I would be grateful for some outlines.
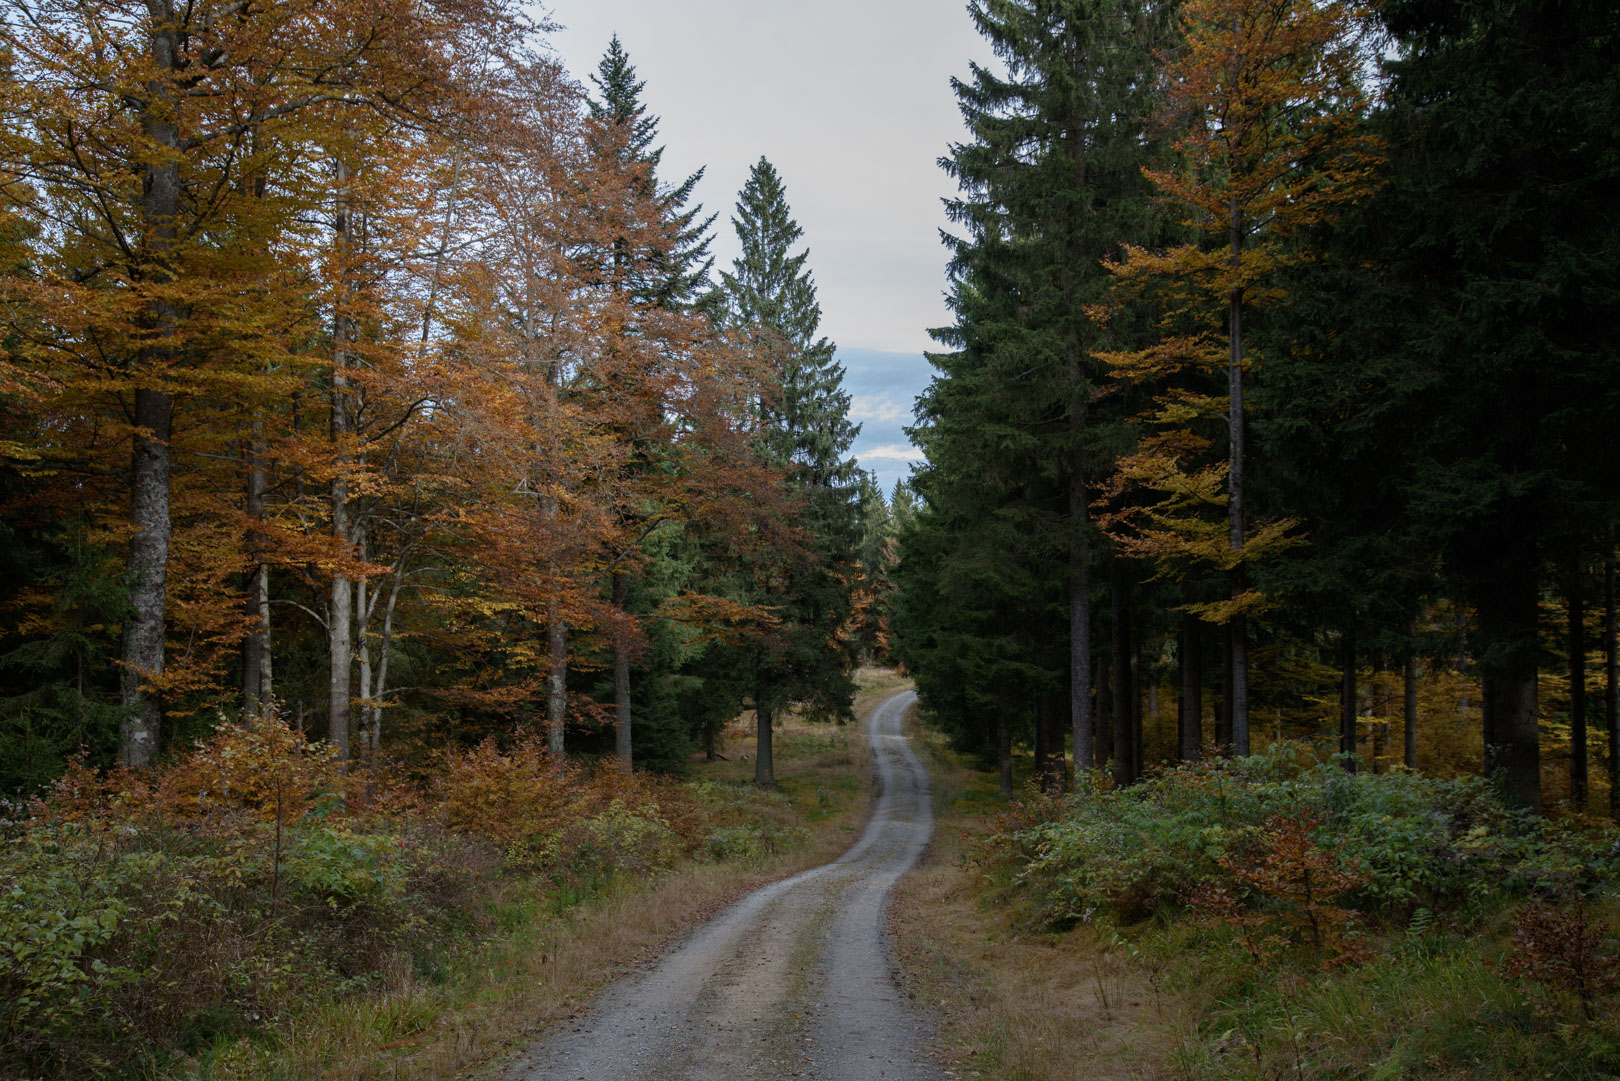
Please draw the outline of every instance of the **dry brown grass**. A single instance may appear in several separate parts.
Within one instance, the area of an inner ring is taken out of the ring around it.
[[[1161,988],[1155,973],[1132,958],[1130,944],[1086,925],[1060,936],[1021,927],[1015,909],[996,901],[980,873],[962,863],[962,854],[987,827],[997,802],[994,777],[965,767],[936,737],[910,726],[936,780],[936,839],[918,869],[901,881],[889,919],[908,991],[941,1013],[940,1048],[960,1076],[1012,1081],[1153,1081],[1174,1076],[1163,1063],[1185,1034],[1191,1014]]]
[[[671,942],[750,889],[837,857],[856,837],[870,807],[869,758],[862,725],[875,704],[907,683],[882,669],[861,672],[856,726],[811,725],[788,716],[776,732],[777,793],[759,793],[760,813],[802,832],[802,846],[753,862],[691,862],[643,883],[618,883],[607,897],[558,917],[546,915],[537,898],[506,898],[507,913],[528,915],[479,956],[466,959],[448,979],[428,986],[406,973],[397,974],[377,994],[303,1019],[273,1050],[244,1043],[221,1052],[195,1077],[346,1081],[379,1078],[425,1081],[464,1076],[497,1077],[510,1054],[541,1037],[551,1025],[578,1014],[603,985],[635,964],[647,962]],[[751,716],[735,727],[729,761],[694,762],[695,779],[737,786],[737,792],[752,792],[751,744]]]

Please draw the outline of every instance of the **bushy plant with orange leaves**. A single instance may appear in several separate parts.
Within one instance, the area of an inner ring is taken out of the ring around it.
[[[1310,948],[1323,966],[1329,967],[1366,956],[1364,944],[1352,937],[1361,914],[1343,902],[1344,896],[1366,885],[1369,879],[1354,859],[1344,860],[1334,849],[1321,847],[1315,838],[1323,823],[1319,815],[1307,813],[1271,816],[1253,840],[1252,850],[1241,856],[1222,856],[1217,861],[1234,881],[1209,881],[1194,893],[1193,906],[1209,924],[1239,928],[1246,950],[1258,960],[1294,945]]]
[[[222,722],[214,733],[192,751],[142,785],[142,778],[128,777],[125,790],[146,810],[190,821],[228,820],[241,815],[263,822],[297,824],[319,801],[343,802],[346,780],[330,744],[311,741],[272,712],[264,717]]]
[[[137,1055],[173,1055],[216,1034],[281,1024],[318,999],[363,992],[389,973],[413,972],[424,949],[450,951],[493,931],[489,899],[505,890],[561,908],[580,902],[616,878],[652,875],[684,856],[710,852],[713,827],[733,820],[727,808],[698,797],[692,785],[600,764],[553,760],[532,732],[447,754],[431,782],[414,788],[380,773],[348,774],[327,745],[311,741],[274,714],[221,723],[213,734],[162,768],[139,773],[73,764],[50,793],[0,821],[0,1076],[102,1076],[129,1072]]]
[[[478,841],[449,831],[422,803],[405,798],[355,800],[330,750],[271,715],[221,724],[214,734],[166,767],[144,773],[99,773],[77,762],[49,793],[1,825],[6,843],[0,850],[0,1031],[0,1075],[98,1076],[128,1070],[134,1056],[178,1050],[183,1041],[207,1040],[212,1030],[271,1024],[290,1016],[314,994],[364,985],[374,973],[409,964],[412,941],[468,927],[500,869]]]
[[[677,854],[696,850],[704,834],[701,810],[682,785],[647,774],[626,774],[609,762],[588,766],[550,758],[542,738],[532,732],[523,734],[507,750],[488,739],[470,751],[450,753],[438,787],[447,823],[453,830],[481,837],[499,846],[512,867],[568,876],[650,872],[667,865]]]

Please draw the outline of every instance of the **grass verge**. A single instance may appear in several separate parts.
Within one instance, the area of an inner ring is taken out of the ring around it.
[[[869,760],[864,724],[874,706],[906,683],[885,669],[860,672],[855,725],[808,724],[789,717],[777,730],[774,743],[778,789],[766,793],[752,784],[751,717],[744,717],[726,733],[730,760],[694,761],[691,782],[702,796],[739,801],[741,814],[774,830],[777,851],[738,859],[688,861],[649,878],[614,877],[595,895],[559,913],[552,893],[520,882],[490,905],[501,932],[475,953],[447,959],[438,980],[422,981],[403,973],[383,991],[308,1014],[271,1046],[241,1041],[213,1049],[190,1073],[199,1080],[352,1081],[370,1078],[428,1081],[461,1076],[492,1077],[504,1060],[583,1008],[602,985],[658,952],[740,895],[766,883],[833,859],[855,839],[870,807]]]
[[[939,791],[939,834],[929,858],[902,885],[891,919],[911,992],[944,1013],[943,1047],[960,1074],[1017,1081],[1135,1078],[1198,1081],[1394,1081],[1593,1081],[1620,1076],[1620,916],[1616,903],[1620,841],[1612,829],[1537,820],[1505,807],[1487,784],[1398,774],[1352,776],[1276,753],[1163,773],[1134,788],[1051,801],[1033,794],[1009,806],[998,798],[993,779],[952,755],[936,733],[919,732]]]
[[[218,1081],[460,1077],[488,1067],[578,1010],[600,986],[749,889],[831,859],[852,843],[869,811],[870,759],[862,725],[807,724],[788,717],[775,734],[778,787],[762,791],[752,781],[751,717],[732,729],[732,760],[694,761],[685,779],[621,773],[609,762],[552,761],[534,732],[447,753],[437,772],[420,783],[344,772],[328,747],[308,741],[275,714],[228,725],[157,771],[103,774],[76,764],[46,797],[0,809],[0,1077]],[[875,669],[860,674],[859,718],[904,681]]]
[[[1165,991],[1162,980],[1132,956],[1129,942],[1088,927],[1056,935],[1030,926],[968,858],[993,830],[996,814],[1006,808],[993,774],[973,768],[948,748],[944,736],[918,723],[913,709],[906,728],[933,775],[936,799],[936,838],[917,868],[898,886],[889,922],[907,991],[940,1013],[940,1052],[959,1076],[1014,1081],[1134,1081],[1172,1077],[1163,1063],[1187,1026],[1187,1006]]]

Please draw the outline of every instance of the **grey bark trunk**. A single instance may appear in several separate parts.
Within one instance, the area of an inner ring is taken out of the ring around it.
[[[772,715],[768,705],[767,688],[762,684],[756,688],[755,696],[756,704],[756,733],[755,780],[758,785],[769,788],[775,787],[774,777]]]
[[[169,496],[170,474],[169,442],[172,426],[172,404],[169,394],[137,389],[135,393],[135,419],[137,427],[132,457],[131,521],[135,529],[130,542],[126,580],[130,599],[130,612],[125,622],[122,654],[120,746],[123,765],[142,769],[153,763],[160,743],[161,709],[156,695],[144,684],[150,679],[163,676],[165,662],[166,569],[171,528]]]
[[[368,762],[371,749],[370,710],[374,685],[372,646],[369,630],[376,598],[370,587],[371,583],[367,577],[361,576],[354,583],[355,608],[357,615],[353,633],[358,672],[358,698],[360,702],[358,722],[358,746],[355,751],[355,757],[363,762]],[[368,558],[363,549],[360,554],[362,559]]]
[[[391,657],[392,628],[398,597],[404,578],[404,561],[402,556],[391,582],[383,619],[383,626],[379,649],[379,659],[375,682],[368,696],[372,700],[368,710],[368,767],[374,776],[380,755],[380,743],[384,706],[384,698],[388,690],[388,676]]]
[[[134,430],[130,471],[130,520],[133,531],[127,556],[125,581],[130,603],[122,640],[120,759],[124,765],[137,769],[151,765],[158,753],[161,731],[161,706],[149,683],[165,674],[166,571],[171,537],[170,495],[173,406],[171,395],[157,386],[137,386],[134,392]],[[149,86],[150,97],[142,116],[143,136],[164,150],[145,166],[141,213],[145,236],[143,271],[153,283],[166,283],[173,275],[169,261],[176,243],[180,196],[179,131],[173,120],[173,88],[168,77],[179,68],[180,56],[172,9],[153,0],[150,54],[156,74]],[[150,335],[136,359],[139,382],[149,372],[161,372],[170,364],[177,313],[167,301],[153,300],[144,314]]]
[[[629,646],[624,630],[615,636],[613,647],[613,676],[615,695],[615,751],[620,768],[628,773],[632,768],[632,712]],[[621,617],[628,620],[629,575],[620,571],[613,574],[613,601]]]
[[[1179,751],[1182,761],[1193,762],[1201,759],[1203,737],[1202,696],[1201,629],[1199,620],[1191,614],[1183,614],[1181,622],[1181,647],[1179,651],[1181,690],[1179,709]]]
[[[354,652],[352,636],[353,584],[344,574],[337,572],[333,576],[328,604],[329,649],[328,712],[328,740],[334,745],[339,761],[348,761],[351,751],[350,722]]]
[[[331,528],[336,554],[341,560],[353,554],[349,515],[348,446],[353,430],[348,373],[351,323],[346,311],[348,296],[345,284],[335,313],[329,433],[334,455],[334,471],[329,490]],[[328,603],[328,737],[341,761],[347,761],[351,753],[352,666],[354,661],[353,623],[354,613],[353,582],[340,567],[333,572]],[[335,165],[338,199],[333,225],[340,262],[350,254],[351,220],[345,189],[350,174],[347,165],[340,161]],[[347,277],[347,268],[340,265],[340,273]]]
[[[252,436],[247,447],[247,473],[245,489],[245,511],[251,523],[247,538],[247,546],[254,562],[248,579],[244,606],[254,626],[242,642],[242,694],[244,711],[251,715],[259,712],[270,699],[270,626],[268,617],[269,565],[263,559],[264,537],[260,527],[263,519],[267,481],[263,458],[262,421],[255,417]]]
[[[548,752],[554,760],[561,761],[565,754],[564,733],[566,718],[567,626],[561,617],[559,605],[554,602],[550,605],[547,631],[549,660],[547,703],[547,738]]]

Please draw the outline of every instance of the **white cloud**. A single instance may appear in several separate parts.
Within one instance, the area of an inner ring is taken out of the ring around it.
[[[924,454],[918,447],[896,443],[856,450],[855,455],[860,461],[880,460],[906,462],[916,462],[924,459]]]
[[[852,395],[848,416],[853,420],[878,422],[887,424],[909,419],[907,413],[888,395]]]

